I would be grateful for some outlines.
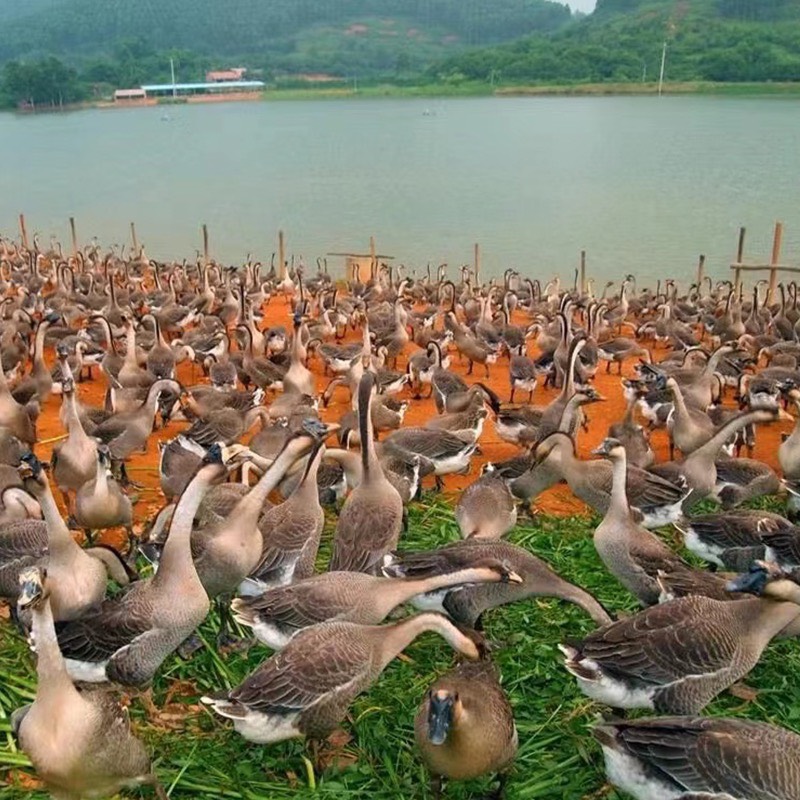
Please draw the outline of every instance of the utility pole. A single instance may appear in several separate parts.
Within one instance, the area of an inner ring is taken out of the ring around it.
[[[658,88],[658,97],[662,96],[664,78],[666,58],[667,48],[667,41],[665,40],[663,44],[660,72]]]

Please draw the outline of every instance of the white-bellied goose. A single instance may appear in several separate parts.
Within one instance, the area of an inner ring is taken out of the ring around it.
[[[237,621],[252,628],[257,638],[274,649],[281,649],[300,630],[323,622],[340,621],[369,625],[378,625],[398,606],[407,602],[417,595],[447,587],[488,582],[506,582],[519,583],[522,579],[502,564],[488,562],[485,566],[469,567],[418,579],[387,578],[352,572],[329,572],[269,590],[259,596],[233,599],[232,608]]]
[[[300,736],[318,739],[326,737],[343,720],[352,701],[374,683],[390,662],[421,634],[430,631],[438,633],[456,650],[474,660],[479,656],[476,645],[441,614],[424,613],[390,625],[374,626],[343,622],[322,623],[300,632],[278,653],[267,660],[237,687],[218,696],[201,698],[222,716],[231,719],[237,732],[250,741],[265,744]]]
[[[581,640],[561,645],[567,670],[575,676],[582,691],[591,698],[616,708],[650,708],[662,713],[687,714],[698,713],[716,696],[742,678],[754,667],[771,639],[800,617],[800,607],[796,603],[757,598],[728,602],[697,596],[689,596],[645,609],[632,616],[612,623]],[[772,597],[780,597],[779,584],[773,584]]]
[[[415,739],[423,761],[431,774],[434,794],[439,795],[443,779],[469,780],[488,774],[499,774],[499,787],[490,795],[495,798],[502,798],[508,771],[516,755],[518,744],[518,736],[511,706],[500,684],[497,668],[488,659],[475,662],[464,662],[435,681],[428,691],[417,713],[415,721]]]
[[[108,681],[126,686],[147,686],[164,660],[182,644],[205,618],[210,608],[209,599],[199,579],[191,554],[191,535],[193,518],[208,487],[223,478],[227,472],[219,445],[210,449],[200,468],[180,498],[172,518],[168,537],[161,556],[159,569],[152,578],[141,580],[125,593],[107,601],[95,610],[61,628],[58,634],[59,645],[66,660],[68,670],[73,679],[96,683]]]
[[[369,372],[365,372],[359,384],[358,397],[359,426],[361,442],[362,477],[358,485],[347,498],[339,516],[336,530],[330,567],[331,572],[345,570],[372,573],[376,572],[384,556],[397,545],[402,526],[403,514],[403,502],[398,492],[386,478],[375,450],[374,435],[370,417],[374,383],[374,376]]]
[[[779,727],[749,720],[714,717],[669,717],[601,722],[593,731],[603,750],[608,779],[637,800],[792,800],[800,796],[800,735]]]
[[[150,760],[142,743],[131,731],[127,710],[108,692],[95,690],[79,691],[74,687],[59,649],[49,597],[49,581],[44,571],[32,566],[21,573],[18,609],[32,618],[32,638],[37,656],[37,686],[34,701],[13,713],[12,726],[21,746],[54,798],[106,797],[125,787],[153,785],[160,800],[166,800],[167,796],[151,769]]]

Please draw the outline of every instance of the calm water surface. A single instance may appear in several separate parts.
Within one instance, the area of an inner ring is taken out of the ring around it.
[[[67,218],[75,215],[82,240],[97,235],[106,243],[128,241],[128,223],[133,219],[151,257],[191,257],[200,243],[199,224],[209,224],[213,256],[240,262],[250,252],[267,261],[279,227],[286,229],[289,250],[310,259],[330,251],[366,249],[369,234],[375,234],[379,250],[411,265],[470,261],[473,241],[481,242],[486,271],[497,274],[510,265],[547,277],[557,272],[571,278],[581,248],[587,248],[590,273],[603,280],[630,271],[647,278],[690,275],[699,253],[707,253],[711,273],[725,274],[735,248],[738,225],[748,226],[748,248],[754,257],[766,258],[775,219],[786,222],[785,259],[800,263],[800,101],[792,99],[680,98],[491,98],[441,100],[309,101],[88,111],[35,117],[0,114],[0,232],[16,235],[17,213],[25,211],[30,229],[67,240]]]

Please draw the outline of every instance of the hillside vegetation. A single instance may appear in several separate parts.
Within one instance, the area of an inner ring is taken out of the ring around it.
[[[664,41],[668,45],[666,78],[673,81],[800,81],[800,0],[599,0],[596,13],[552,35],[529,36],[507,45],[478,49],[449,58],[433,68],[432,76],[486,81],[490,76],[503,83],[631,82],[657,79]]]

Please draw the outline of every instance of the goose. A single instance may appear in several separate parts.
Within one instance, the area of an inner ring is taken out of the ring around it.
[[[292,344],[290,365],[283,378],[283,389],[287,394],[315,396],[316,392],[315,378],[303,363],[301,326],[303,318],[297,313],[293,318],[294,330]]]
[[[417,456],[428,465],[435,476],[437,489],[441,490],[444,487],[440,477],[448,474],[468,472],[472,457],[477,447],[477,442],[469,439],[464,439],[446,430],[434,430],[416,427],[405,427],[387,436],[382,442],[382,453],[389,453],[406,458]]]
[[[740,570],[757,558],[775,562],[785,567],[800,566],[800,530],[778,514],[758,510],[739,509],[722,513],[698,515],[680,520],[673,524],[683,536],[685,547],[699,557],[718,567]]]
[[[513,403],[516,390],[520,389],[528,392],[528,403],[532,402],[533,394],[536,388],[538,380],[538,371],[534,360],[524,355],[515,355],[510,358],[509,365],[509,377],[511,389],[509,402]]]
[[[306,463],[302,478],[290,496],[282,503],[267,509],[261,516],[259,523],[262,539],[261,558],[238,589],[241,595],[261,594],[265,589],[288,584],[312,576],[324,522],[324,513],[320,504],[316,478],[325,452],[322,440],[317,439]],[[324,427],[326,435],[331,429]]]
[[[793,402],[796,410],[797,418],[791,433],[784,438],[778,449],[778,460],[785,480],[792,486],[800,485],[800,390],[792,387],[786,395]]]
[[[593,452],[607,457],[612,463],[612,485],[610,502],[601,523],[594,531],[594,544],[599,556],[611,574],[644,605],[650,605],[659,601],[661,597],[661,588],[658,581],[659,571],[667,573],[690,573],[699,578],[702,573],[694,569],[673,552],[663,541],[636,522],[628,502],[626,487],[626,454],[621,444],[615,440],[607,439]],[[713,576],[709,576],[709,581],[716,583]]]
[[[800,795],[800,735],[770,724],[748,720],[717,717],[664,717],[602,722],[592,730],[603,750],[607,776],[612,783],[638,800],[793,800]]]
[[[159,320],[152,314],[148,314],[141,318],[143,323],[146,319],[152,323],[154,328],[155,340],[147,355],[146,366],[148,371],[158,379],[175,379],[176,357],[174,352],[164,338]]]
[[[625,449],[628,463],[641,469],[646,469],[654,462],[655,456],[648,437],[643,428],[634,421],[634,412],[637,402],[637,396],[635,392],[631,392],[626,402],[626,410],[622,420],[611,424],[608,430],[608,438],[613,438],[619,441]]]
[[[82,549],[72,538],[67,527],[58,510],[41,462],[31,452],[23,455],[23,468],[31,474],[25,479],[25,487],[38,501],[44,517],[43,521],[31,519],[5,524],[0,531],[0,595],[12,600],[16,597],[18,573],[24,567],[45,564],[49,575],[49,594],[53,615],[58,622],[77,618],[104,600],[109,574],[120,586],[128,585],[131,575],[114,550],[103,548]]]
[[[387,479],[375,450],[374,435],[371,420],[371,409],[375,379],[372,373],[367,371],[362,377],[358,389],[358,404],[362,473],[360,482],[348,497],[340,513],[336,529],[329,571],[344,570],[371,573],[376,571],[384,555],[396,546],[400,535],[403,517],[403,503],[400,494]]]
[[[329,735],[344,718],[352,701],[375,682],[390,662],[421,634],[430,631],[438,633],[455,650],[472,659],[477,659],[479,654],[474,642],[440,614],[423,613],[390,625],[373,626],[346,622],[329,622],[313,626],[299,633],[278,653],[267,660],[237,687],[218,696],[200,698],[218,714],[233,721],[234,729],[247,740],[262,744],[272,743],[300,736],[322,739]]]
[[[167,800],[167,795],[153,772],[145,747],[132,733],[127,710],[107,692],[94,690],[78,691],[72,683],[59,649],[49,594],[50,581],[45,570],[31,566],[20,573],[17,606],[20,612],[31,615],[32,623],[31,637],[37,656],[37,687],[33,702],[15,711],[11,720],[12,729],[37,772],[55,798],[99,797],[115,794],[122,789],[151,784],[160,800]]]
[[[6,429],[20,441],[32,447],[36,441],[36,433],[33,418],[39,412],[31,407],[20,405],[14,398],[9,389],[5,371],[0,367],[0,426]]]
[[[138,582],[126,593],[104,602],[100,607],[65,625],[58,631],[58,643],[66,661],[67,670],[73,679],[93,683],[111,682],[130,687],[144,687],[149,685],[159,667],[192,633],[208,614],[210,603],[193,563],[190,545],[192,522],[203,496],[210,486],[224,477],[227,473],[221,448],[215,445],[210,448],[199,469],[179,499],[171,521],[168,538],[161,556],[159,568],[153,577]]]
[[[599,460],[581,461],[576,457],[574,439],[564,432],[556,431],[537,444],[534,456],[534,466],[544,465],[552,469],[556,476],[566,480],[574,494],[598,512],[605,514],[609,509],[612,497],[613,469],[608,462]],[[646,528],[659,527],[679,518],[682,513],[682,505],[688,492],[685,487],[653,473],[626,465],[626,475],[627,491],[630,505],[641,518],[641,522]],[[606,452],[602,444],[593,454],[605,456]],[[624,448],[615,441],[624,454]]]
[[[378,625],[397,607],[407,602],[417,595],[449,587],[484,582],[502,582],[519,583],[521,578],[502,564],[487,562],[486,566],[468,567],[416,580],[410,579],[380,577],[354,572],[330,572],[299,580],[287,585],[271,589],[258,596],[235,598],[232,603],[233,614],[238,622],[251,628],[258,639],[275,650],[281,649],[300,631],[313,625],[329,621],[350,622],[366,625]]]
[[[443,589],[415,597],[412,603],[421,610],[434,610],[448,614],[456,623],[472,628],[480,627],[482,614],[486,611],[499,606],[535,597],[555,597],[574,604],[584,610],[597,624],[604,625],[611,621],[611,617],[594,597],[583,589],[564,580],[543,561],[523,548],[503,540],[482,540],[475,537],[446,545],[436,550],[411,553],[393,553],[384,558],[381,570],[385,576],[419,579],[476,566],[501,563],[521,578],[522,582],[496,583]]]
[[[717,480],[716,459],[725,442],[738,431],[753,423],[774,421],[780,417],[778,408],[767,407],[755,409],[738,414],[719,427],[712,437],[690,454],[680,463],[673,461],[652,465],[648,471],[669,481],[678,482],[683,480],[690,490],[682,502],[683,510],[689,510],[701,500],[713,493]]]
[[[716,481],[713,494],[720,502],[724,510],[735,508],[750,500],[779,493],[782,487],[781,481],[773,470],[761,460],[751,458],[726,456],[723,451],[715,461]]]
[[[498,670],[491,661],[484,659],[474,662],[464,662],[435,681],[428,691],[418,710],[415,720],[415,740],[423,761],[433,777],[432,788],[435,796],[440,795],[442,779],[469,780],[488,774],[499,774],[499,786],[491,796],[500,799],[503,795],[508,771],[514,761],[518,746],[518,736],[511,706],[500,684]]]
[[[437,412],[441,414],[446,410],[464,410],[448,407],[448,398],[452,395],[459,395],[467,392],[469,388],[462,378],[444,367],[441,346],[436,342],[429,342],[427,349],[427,353],[433,360],[429,373],[425,372],[420,374],[420,381],[425,382],[430,382],[432,395],[436,406]],[[430,377],[426,380],[428,373]]]
[[[607,362],[606,369],[606,373],[610,372],[612,362],[618,364],[618,374],[621,374],[623,363],[627,358],[635,357],[639,357],[644,359],[646,363],[651,363],[652,359],[648,349],[632,339],[624,337],[619,337],[598,343],[597,350],[599,358]]]
[[[88,540],[92,541],[91,532],[118,526],[125,527],[128,537],[128,554],[132,559],[136,551],[136,539],[133,529],[133,515],[131,501],[123,492],[110,473],[111,461],[106,447],[102,446],[96,449],[96,468],[95,477],[81,486],[76,493],[75,502],[75,522],[86,531]]]
[[[477,443],[482,433],[485,421],[489,413],[483,405],[476,405],[471,408],[461,412],[447,412],[441,415],[433,416],[425,422],[424,427],[431,430],[445,430],[466,441],[470,440]]]
[[[53,479],[61,494],[67,509],[71,508],[72,504],[69,492],[76,492],[95,475],[97,452],[96,440],[88,436],[81,422],[76,401],[74,381],[66,378],[62,383],[62,405],[65,409],[65,425],[68,434],[67,438],[54,446],[51,458],[51,466]]]
[[[454,514],[463,538],[501,539],[515,526],[517,519],[517,511],[513,496],[503,480],[491,472],[487,472],[461,492],[455,507]]]
[[[754,667],[771,639],[800,617],[800,607],[794,602],[781,600],[781,582],[770,584],[770,596],[779,599],[755,598],[726,602],[700,596],[684,597],[645,609],[632,616],[612,623],[590,634],[586,638],[561,645],[566,669],[576,677],[581,691],[594,700],[621,709],[644,708],[653,709],[660,713],[681,714],[698,714],[713,698],[742,678]]]

